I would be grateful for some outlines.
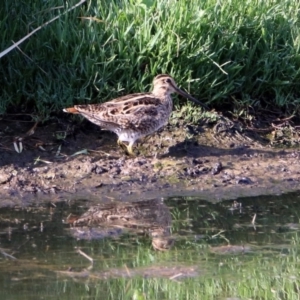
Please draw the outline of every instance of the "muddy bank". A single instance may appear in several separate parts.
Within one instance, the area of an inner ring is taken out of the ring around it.
[[[300,171],[298,165],[300,151],[296,149],[281,150],[270,147],[270,143],[261,137],[231,129],[218,131],[216,126],[192,126],[184,123],[169,125],[164,130],[141,141],[135,149],[140,153],[133,159],[125,155],[116,143],[117,138],[114,134],[102,131],[88,122],[76,127],[65,121],[57,120],[44,125],[38,125],[30,136],[27,133],[33,123],[2,121],[0,127],[1,136],[0,151],[0,188],[1,206],[47,201],[53,202],[68,199],[86,198],[97,201],[133,200],[182,195],[191,196],[196,195],[212,201],[264,194],[278,194],[299,189]],[[15,151],[22,149],[21,153]]]

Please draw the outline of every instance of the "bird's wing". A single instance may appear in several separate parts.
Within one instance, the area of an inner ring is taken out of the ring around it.
[[[95,123],[104,123],[101,125],[106,127],[117,126],[122,128],[137,127],[141,119],[145,119],[156,117],[158,114],[158,107],[161,103],[161,100],[157,98],[151,93],[141,93],[139,94],[133,94],[124,96],[102,104],[78,105],[74,106],[77,111],[91,121]]]

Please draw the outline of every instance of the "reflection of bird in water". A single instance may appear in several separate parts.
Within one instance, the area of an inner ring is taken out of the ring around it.
[[[172,110],[173,103],[172,102],[171,94],[175,92],[199,104],[204,107],[206,106],[185,92],[178,88],[173,78],[166,74],[162,74],[155,77],[153,83],[153,89],[151,93],[139,93],[123,96],[113,100],[101,104],[77,105],[63,110],[68,113],[80,114],[95,124],[100,126],[104,129],[114,132],[118,135],[118,145],[122,147],[128,154],[133,156],[133,146],[136,140],[157,131],[167,123]]]
[[[170,229],[171,223],[172,221],[170,212],[167,206],[159,199],[148,200],[126,203],[114,203],[95,206],[90,207],[89,210],[80,216],[74,216],[72,215],[67,218],[67,222],[73,226],[73,229],[79,228],[82,233],[84,226],[88,232],[89,238],[93,238],[92,228],[100,228],[100,232],[104,232],[102,236],[112,233],[112,228],[117,229],[125,229],[131,232],[138,233],[142,232],[148,233],[152,239],[152,244],[155,250],[167,250],[171,248],[174,242],[171,236]],[[97,236],[99,237],[99,230]]]

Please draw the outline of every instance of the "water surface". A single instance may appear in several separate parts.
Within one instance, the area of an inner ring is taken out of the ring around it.
[[[279,196],[264,196],[252,198],[245,198],[213,204],[195,197],[171,197],[167,199],[150,199],[142,204],[134,203],[111,203],[97,207],[86,200],[68,201],[42,206],[4,208],[0,209],[0,249],[0,286],[3,299],[191,299],[223,299],[234,297],[241,299],[255,295],[267,299],[271,295],[280,299],[297,299],[298,287],[296,283],[299,279],[298,242],[300,203],[298,193]]]

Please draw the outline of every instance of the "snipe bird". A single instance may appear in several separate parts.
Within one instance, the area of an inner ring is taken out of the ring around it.
[[[75,105],[74,107],[62,109],[64,112],[76,114],[80,114],[103,129],[111,131],[118,135],[118,139],[117,143],[130,155],[134,156],[133,150],[133,146],[136,140],[147,135],[151,134],[167,124],[170,115],[172,111],[173,104],[171,94],[175,92],[192,101],[206,108],[206,106],[187,93],[178,88],[174,80],[170,75],[162,74],[155,77],[153,83],[153,88],[152,92],[144,93],[137,93],[123,96],[101,104]]]

